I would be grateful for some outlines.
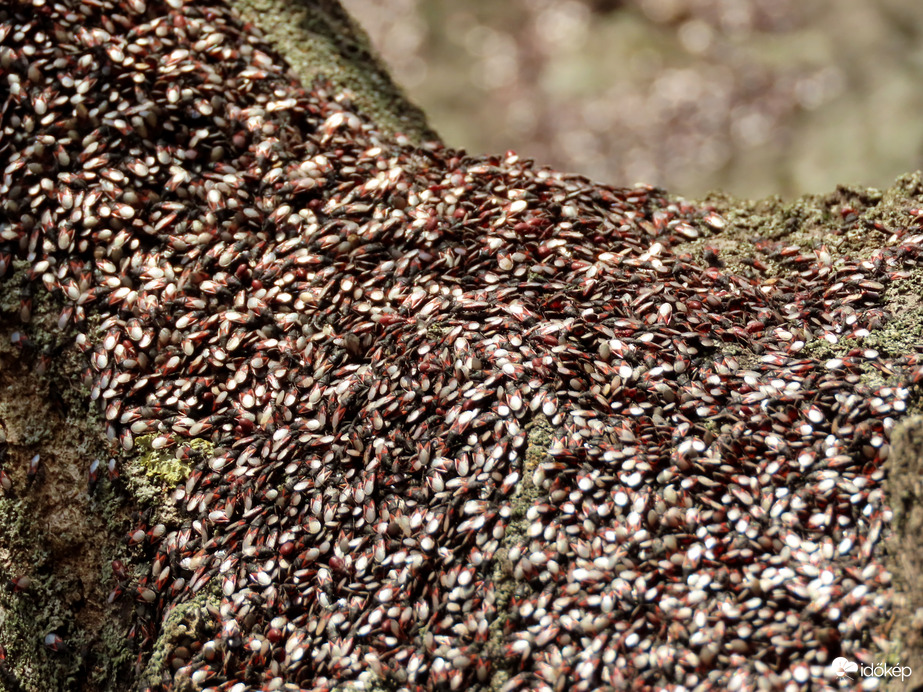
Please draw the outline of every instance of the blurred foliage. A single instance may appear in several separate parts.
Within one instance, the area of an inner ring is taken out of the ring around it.
[[[653,183],[690,197],[717,188],[742,196],[792,195],[829,190],[840,182],[886,187],[896,175],[920,167],[923,156],[923,91],[919,86],[923,72],[923,5],[915,0],[576,0],[342,0],[347,9],[363,25],[395,75],[447,143],[477,153],[514,151],[543,163],[614,184]]]

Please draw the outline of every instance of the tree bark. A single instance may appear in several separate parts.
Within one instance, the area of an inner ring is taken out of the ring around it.
[[[362,659],[362,673],[335,674],[335,666],[318,663],[326,673],[286,677],[285,670],[303,671],[303,667],[282,668],[278,678],[307,687],[337,687],[337,689],[404,689],[414,683],[448,689],[459,684],[484,689],[538,689],[559,679],[562,689],[579,689],[580,685],[626,689],[633,680],[602,679],[623,663],[598,662],[606,649],[629,657],[628,633],[599,603],[588,607],[582,600],[602,593],[581,593],[574,599],[565,582],[556,581],[559,570],[570,575],[601,569],[600,584],[619,581],[619,574],[635,572],[629,565],[647,564],[640,549],[623,535],[618,543],[627,545],[634,562],[592,567],[594,558],[605,562],[611,554],[588,544],[562,551],[553,569],[532,540],[544,541],[544,551],[554,552],[556,541],[541,532],[532,536],[536,513],[546,513],[546,526],[568,521],[584,483],[594,484],[599,476],[586,475],[593,468],[611,478],[632,473],[627,466],[613,471],[569,437],[575,426],[586,426],[587,407],[636,402],[640,413],[615,413],[612,408],[605,426],[586,436],[588,448],[603,440],[616,450],[647,444],[641,435],[653,435],[665,443],[667,460],[659,457],[645,481],[658,493],[640,519],[627,518],[609,496],[593,499],[594,506],[607,505],[609,512],[593,514],[584,506],[581,521],[593,524],[593,531],[647,531],[664,552],[661,557],[669,563],[670,550],[662,547],[670,534],[666,521],[673,521],[663,494],[670,482],[661,476],[665,468],[684,478],[693,464],[670,446],[671,436],[694,435],[697,444],[724,446],[755,464],[775,456],[768,446],[734,447],[748,420],[740,414],[739,402],[703,390],[691,432],[661,410],[684,400],[683,384],[676,386],[649,374],[651,364],[642,358],[642,349],[633,362],[623,361],[620,372],[609,341],[587,349],[581,332],[557,338],[561,325],[593,325],[614,318],[605,313],[594,317],[592,275],[583,284],[564,283],[549,290],[542,274],[561,247],[562,263],[554,271],[586,269],[593,263],[563,250],[597,242],[603,252],[616,239],[626,238],[648,250],[625,250],[621,256],[595,261],[605,267],[621,266],[622,259],[638,259],[612,301],[635,326],[633,339],[646,330],[656,333],[702,310],[709,313],[707,295],[669,300],[664,295],[689,289],[687,269],[713,283],[711,294],[723,308],[701,322],[699,333],[687,325],[673,335],[673,345],[647,350],[656,361],[692,363],[689,367],[712,377],[691,383],[677,373],[677,380],[692,386],[722,388],[730,358],[741,370],[760,370],[773,357],[801,362],[800,377],[822,379],[828,371],[842,367],[855,376],[848,393],[857,397],[849,406],[862,411],[856,421],[848,418],[849,410],[830,408],[839,412],[829,435],[837,437],[841,450],[831,456],[862,470],[837,482],[848,483],[849,490],[836,490],[846,517],[850,496],[858,496],[856,545],[841,562],[830,561],[838,569],[846,565],[853,571],[836,577],[853,588],[865,584],[873,595],[890,593],[884,571],[877,568],[886,564],[896,582],[893,614],[884,605],[870,606],[865,631],[869,636],[862,644],[835,620],[826,621],[823,609],[816,614],[808,634],[812,639],[795,653],[770,655],[773,679],[780,684],[800,674],[796,666],[807,651],[824,651],[827,658],[817,659],[809,677],[823,683],[823,670],[836,654],[878,656],[923,673],[920,648],[920,618],[914,615],[923,607],[919,588],[915,586],[920,559],[920,417],[904,415],[920,406],[916,381],[921,371],[914,357],[922,350],[918,213],[923,189],[919,173],[901,177],[889,191],[841,187],[833,193],[785,203],[777,199],[753,202],[714,196],[700,201],[688,201],[657,190],[613,188],[568,176],[556,178],[544,198],[508,195],[517,180],[534,180],[532,168],[515,158],[466,158],[463,152],[445,150],[419,110],[403,97],[358,26],[334,0],[298,3],[236,0],[230,3],[240,13],[240,34],[228,31],[227,46],[233,51],[262,32],[263,39],[250,42],[268,56],[265,69],[274,72],[278,59],[275,52],[286,60],[302,84],[309,89],[317,84],[312,103],[340,103],[322,114],[306,115],[291,127],[301,127],[300,156],[324,153],[339,167],[336,157],[357,157],[374,144],[387,156],[407,157],[409,175],[405,189],[394,189],[373,201],[385,212],[398,211],[409,227],[415,222],[432,235],[428,262],[444,262],[445,275],[464,277],[458,263],[471,261],[471,251],[502,233],[522,234],[522,249],[534,264],[516,279],[477,269],[484,290],[501,280],[525,297],[508,305],[504,323],[521,343],[520,333],[529,333],[533,348],[549,359],[533,376],[558,388],[560,411],[547,400],[520,401],[515,361],[505,365],[481,357],[479,367],[492,368],[498,377],[509,377],[508,389],[484,399],[514,421],[504,428],[503,455],[519,444],[497,479],[488,475],[477,481],[490,486],[494,495],[483,501],[476,488],[463,485],[456,515],[446,514],[435,535],[454,536],[450,530],[473,514],[499,513],[506,532],[476,554],[475,582],[493,598],[483,611],[490,614],[480,635],[460,636],[457,628],[442,627],[437,645],[429,628],[436,621],[412,612],[414,635],[400,632],[397,615],[387,615],[387,622],[394,622],[394,639],[417,649],[431,671],[410,681],[406,672],[414,655],[400,663],[388,663],[385,654],[370,648]],[[184,562],[184,586],[175,584],[180,568],[168,562],[167,537],[199,531],[209,517],[211,536],[219,535],[228,516],[215,517],[216,510],[239,518],[243,511],[190,506],[196,483],[239,441],[261,430],[267,437],[284,426],[269,417],[254,416],[245,431],[235,417],[231,433],[196,432],[176,416],[159,428],[143,425],[149,413],[144,409],[129,408],[125,392],[141,376],[124,362],[137,356],[125,346],[122,363],[99,365],[100,354],[115,352],[106,339],[116,344],[137,343],[129,316],[133,314],[146,330],[148,314],[119,305],[120,290],[139,292],[140,277],[133,272],[131,254],[164,250],[173,241],[162,234],[143,239],[130,253],[109,246],[80,246],[80,238],[70,243],[31,209],[62,210],[55,219],[68,217],[61,197],[51,198],[63,190],[56,175],[68,167],[54,157],[36,153],[36,145],[53,151],[55,135],[47,143],[38,140],[47,104],[37,105],[38,99],[55,99],[41,90],[62,72],[50,61],[31,74],[29,54],[20,52],[27,39],[15,34],[33,11],[51,44],[71,45],[71,36],[55,36],[45,18],[51,10],[43,2],[32,6],[16,3],[0,10],[0,24],[8,27],[0,46],[4,50],[0,84],[4,76],[19,75],[22,83],[30,82],[20,96],[7,78],[0,100],[6,101],[1,124],[0,167],[7,173],[0,196],[0,262],[3,262],[5,279],[0,293],[4,336],[0,339],[0,433],[2,436],[3,487],[0,488],[0,576],[8,583],[0,594],[0,644],[6,657],[0,658],[0,690],[128,690],[169,688],[191,690],[204,688],[237,689],[231,686],[240,680],[256,686],[268,682],[228,674],[236,636],[223,629],[230,619],[224,610],[230,601],[217,565],[209,571],[197,570],[198,562]],[[428,376],[415,369],[402,352],[387,350],[387,320],[409,319],[407,311],[377,322],[374,340],[314,324],[304,332],[317,344],[316,354],[328,346],[342,356],[340,363],[371,362],[384,371],[391,364],[433,382],[441,375],[432,370]],[[732,674],[732,654],[762,646],[730,631],[723,642],[717,639],[703,647],[687,643],[692,633],[680,619],[655,623],[651,658],[656,648],[687,637],[685,647],[696,656],[688,670],[698,670],[703,682],[710,670],[727,669]],[[319,243],[324,233],[336,233],[336,221],[351,223],[370,211],[348,208],[352,202],[339,199],[344,192],[334,184],[318,184],[317,193],[308,202],[296,185],[289,188],[327,230],[310,231]],[[433,424],[446,455],[439,460],[452,467],[456,478],[468,478],[468,456],[461,442],[464,427],[447,420],[452,408],[439,409]],[[157,87],[138,81],[139,88],[161,105],[160,119],[139,126],[154,131],[170,118],[192,132],[197,127],[213,128],[210,113],[174,115],[168,79]],[[163,382],[171,382],[169,356],[184,363],[182,335],[175,338],[155,331],[146,355],[151,369]],[[446,306],[442,322],[429,322],[421,332],[426,349],[453,349],[463,363],[458,368],[474,368],[464,364],[469,342],[455,334],[451,343],[445,343],[446,334],[454,334],[451,312]],[[624,381],[609,397],[596,390],[596,400],[603,403],[585,403],[591,400],[578,392],[592,391],[595,381],[586,373],[565,366],[566,376],[551,371],[573,350],[581,354],[568,364],[602,363],[607,380],[620,377]],[[809,516],[838,515],[840,504],[819,499],[825,490],[807,494],[818,506],[801,512],[800,537],[822,543],[822,537],[839,535],[835,526],[826,529],[807,524]],[[86,49],[103,61],[118,61],[108,52],[136,20],[138,2],[127,2],[118,8],[128,19],[106,29],[110,38],[93,37],[99,43]],[[552,627],[582,656],[558,666],[552,658],[541,659],[539,640]],[[380,422],[379,408],[361,409],[373,427],[364,428],[360,442],[371,449],[381,427],[409,436],[416,428],[409,423]],[[170,17],[170,33],[182,29],[184,11],[192,13],[192,3],[182,10],[180,2],[153,3],[139,11],[147,18]],[[365,272],[363,255],[354,253],[363,243],[360,230],[339,238],[336,247],[325,245],[318,255],[353,252],[355,273]],[[718,482],[738,492],[727,502],[749,508],[756,496],[727,470],[701,471],[704,477],[713,472]],[[225,656],[225,671],[217,682],[201,682],[194,674],[207,665],[218,667],[201,644],[217,640]],[[259,150],[260,138],[270,131],[247,125],[250,139],[225,145],[243,151],[246,162],[269,156],[270,149]],[[72,140],[80,143],[102,126],[101,116],[81,112],[76,104]],[[544,592],[552,594],[547,606],[553,626],[538,618],[526,636],[529,615],[523,615],[524,604]],[[384,455],[377,482],[382,486],[384,477],[400,483],[418,470],[402,469],[403,457]],[[656,676],[643,672],[658,667],[635,662],[637,679],[650,688],[670,682],[676,663],[664,664]],[[421,540],[393,509],[380,534],[397,545],[397,535]],[[351,589],[340,554],[325,556],[327,578],[333,572],[341,595]],[[457,243],[470,254],[439,256],[444,249],[436,233],[477,234]],[[759,585],[724,585],[731,603],[738,605],[763,593]],[[450,195],[456,200],[446,202],[428,217],[410,215],[414,204],[426,205],[427,195]],[[803,308],[815,321],[785,320],[785,305],[801,305],[809,293],[818,304]],[[687,284],[643,294],[659,281],[669,285],[671,273],[657,274],[662,257]],[[121,286],[103,283],[108,275],[99,263],[109,258],[126,268]],[[892,404],[883,390],[906,388],[910,394],[887,416],[875,408]],[[851,331],[847,313],[862,319],[865,312],[875,311],[878,316],[861,335]],[[467,216],[450,216],[446,206],[461,208],[466,195],[474,196],[481,206]],[[296,87],[274,76],[279,104],[287,98],[301,99]],[[808,421],[802,417],[815,416],[804,402],[804,410],[781,410],[789,427]],[[885,504],[869,498],[869,492],[885,487],[897,517],[888,522]],[[761,440],[790,432],[767,418],[757,430]],[[746,295],[773,295],[760,310],[734,297],[742,286]],[[640,429],[631,427],[638,416],[650,416],[650,401],[658,404],[654,416],[664,422]],[[820,481],[806,470],[803,476],[790,469],[792,489]],[[542,314],[529,302],[536,291],[558,292],[543,303],[548,312]],[[79,271],[90,272],[82,286],[79,275],[63,270],[69,258],[86,262]],[[301,314],[319,314],[324,297],[321,284],[314,304],[302,302]],[[169,563],[173,569],[173,591],[154,585]],[[388,603],[391,589],[369,587],[367,599]],[[653,612],[644,603],[643,593],[630,596],[637,602],[637,623]],[[178,282],[180,295],[185,287],[213,279],[207,272]],[[431,477],[417,485],[410,484],[407,495],[443,484]],[[191,197],[207,219],[208,205],[221,206],[210,197]],[[591,608],[579,624],[565,612],[570,607]],[[690,571],[681,554],[674,574],[680,584]],[[355,112],[372,131],[360,133],[348,119]],[[177,270],[197,266],[192,255],[176,258]],[[258,623],[249,635],[269,636],[270,623]],[[838,313],[844,322],[833,325],[829,312],[854,304],[850,311]],[[259,196],[265,181],[251,179],[248,195]],[[49,179],[49,201],[31,202]],[[799,457],[794,451],[778,456],[797,470]],[[454,584],[470,563],[457,563],[450,579]],[[213,161],[202,163],[202,171],[225,175]],[[335,475],[350,467],[341,457],[332,463]],[[766,553],[781,552],[783,542],[768,540]],[[165,200],[171,196],[155,186],[142,190]],[[891,464],[887,487],[875,472]],[[552,613],[555,598],[576,602]],[[282,479],[273,477],[282,497],[291,492]],[[534,209],[533,227],[516,215]],[[248,574],[261,588],[267,587],[256,568]],[[371,354],[383,348],[389,360],[377,363]],[[889,682],[893,689],[910,689],[912,681]],[[309,356],[299,366],[307,373],[316,370]],[[108,25],[94,13],[86,27]],[[212,306],[204,290],[188,293]],[[404,594],[411,611],[420,594]],[[113,227],[133,228],[126,212],[125,222],[113,221]],[[196,50],[193,36],[177,48]],[[99,298],[85,300],[89,286],[98,290]],[[488,300],[465,296],[483,306],[471,310],[486,310]],[[862,518],[860,509],[867,504],[876,514]],[[331,646],[345,646],[340,635],[330,637]],[[132,378],[117,383],[119,366]],[[122,211],[111,194],[113,219]],[[38,167],[16,168],[18,157]],[[625,226],[612,225],[616,207]],[[220,5],[195,5],[207,18],[209,9]],[[769,331],[778,349],[766,351]],[[91,150],[80,157],[80,167],[95,155]],[[394,241],[394,260],[400,260],[400,242]],[[546,174],[535,176],[535,185],[546,185]],[[545,235],[533,240],[529,234],[539,227]],[[500,268],[517,261],[501,255]],[[106,130],[113,138],[118,125],[109,122]],[[170,53],[179,65],[191,58]],[[260,209],[262,223],[275,211]],[[159,202],[137,206],[144,214]],[[261,559],[279,559],[269,548]],[[851,557],[860,550],[867,551],[861,562]],[[832,298],[825,304],[819,281]],[[871,535],[878,530],[886,540],[881,544]],[[45,257],[56,256],[60,273]],[[734,311],[747,313],[746,322],[734,317]],[[705,513],[723,510],[696,504]],[[95,97],[95,84],[87,84],[88,96]],[[803,348],[785,350],[801,338]],[[594,659],[599,671],[585,674]],[[472,412],[472,425],[486,415]],[[693,492],[683,512],[697,502]],[[350,294],[351,288],[336,288],[333,293]],[[305,415],[285,424],[307,423]],[[121,321],[117,325],[105,319],[116,314]],[[719,687],[730,683],[724,678],[711,684]],[[407,458],[421,460],[418,448]],[[501,443],[497,439],[485,447],[489,451]],[[27,117],[35,129],[35,137],[26,126]],[[714,570],[721,566],[721,557],[714,557]],[[421,378],[413,386],[425,393]],[[356,133],[355,152],[348,138]],[[628,328],[613,322],[615,332]],[[633,282],[632,271],[645,280]],[[282,136],[277,137],[279,147],[287,144]],[[260,339],[282,338],[261,333]],[[206,320],[210,306],[197,319]],[[665,598],[666,591],[658,591],[657,600]],[[247,628],[247,616],[241,616],[242,627]],[[445,603],[428,604],[434,611]],[[294,180],[308,179],[285,172]],[[311,579],[322,579],[316,568]],[[206,396],[206,384],[196,396]],[[751,415],[761,415],[755,403]],[[254,254],[253,265],[264,259]],[[778,294],[777,285],[789,282]],[[848,264],[853,274],[841,271]],[[110,179],[120,187],[119,176]],[[342,107],[342,121],[335,114]],[[83,238],[97,238],[94,231]]]

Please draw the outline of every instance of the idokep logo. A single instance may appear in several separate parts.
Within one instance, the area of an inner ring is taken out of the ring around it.
[[[844,657],[838,657],[832,662],[831,666],[837,678],[855,679],[849,675],[849,673],[858,671],[858,665],[855,661],[850,661]]]
[[[912,672],[911,667],[898,665],[892,666],[881,663],[873,665],[861,665],[844,657],[837,657],[831,664],[832,671],[837,678],[851,680],[855,679],[851,674],[868,678],[898,678],[903,681],[911,676]]]

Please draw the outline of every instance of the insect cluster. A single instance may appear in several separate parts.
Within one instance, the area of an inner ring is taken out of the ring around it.
[[[30,263],[20,316],[28,323],[31,291],[47,289],[63,303],[59,327],[73,329],[113,443],[132,453],[138,442],[190,461],[193,439],[209,441],[211,451],[171,493],[183,524],[135,528],[128,541],[147,545],[154,555],[149,575],[135,583],[120,562],[122,596],[138,600],[136,636],[147,647],[175,611],[206,593],[216,597],[202,617],[210,624],[174,641],[149,688],[218,690],[399,688],[412,690],[789,689],[837,687],[829,665],[837,655],[871,661],[869,637],[889,608],[889,578],[876,545],[891,516],[880,489],[890,434],[922,365],[919,353],[882,354],[860,343],[888,319],[882,292],[917,265],[922,236],[907,233],[865,260],[834,263],[828,252],[766,241],[757,250],[783,268],[777,276],[732,271],[676,249],[725,226],[720,215],[645,187],[615,189],[531,165],[513,155],[479,158],[382,134],[323,85],[302,89],[264,41],[220,3],[36,0],[0,10],[0,81],[6,94],[0,126],[0,263],[8,273],[15,257]],[[802,353],[809,341],[846,339],[861,345],[839,358],[816,359]],[[867,384],[867,371],[877,371],[889,386]]]

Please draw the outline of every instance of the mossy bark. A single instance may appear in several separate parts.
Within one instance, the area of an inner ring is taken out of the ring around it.
[[[144,570],[151,554],[128,537],[140,527],[177,522],[167,499],[172,484],[183,481],[183,464],[153,457],[143,444],[125,453],[106,437],[106,417],[83,383],[84,356],[57,326],[57,307],[47,294],[37,295],[30,324],[19,323],[22,268],[0,287],[0,442],[8,448],[5,464],[12,487],[0,494],[0,640],[7,654],[0,662],[0,690],[128,690],[142,677],[156,676],[157,660],[166,665],[178,631],[167,626],[148,643],[160,658],[140,657],[128,647],[135,598],[108,600],[112,589],[131,588],[132,576],[121,580],[113,574],[113,559]],[[829,195],[805,197],[788,204],[776,198],[755,202],[715,196],[705,200],[728,221],[723,231],[674,250],[701,259],[708,245],[741,273],[771,275],[778,270],[769,262],[761,268],[751,262],[754,241],[780,238],[808,253],[825,248],[835,265],[845,256],[863,258],[887,243],[891,233],[916,223],[909,209],[923,207],[923,184],[919,173],[902,177],[886,192],[842,186]],[[420,111],[403,97],[370,47],[365,34],[335,1],[231,0],[246,20],[255,23],[289,61],[304,84],[321,77],[352,93],[355,105],[373,119],[383,132],[399,133],[415,144],[437,139]],[[903,666],[920,660],[920,618],[913,617],[923,603],[912,576],[922,557],[919,513],[922,418],[908,418],[896,435],[890,491],[898,516],[896,536],[887,544],[900,592],[892,632]],[[898,354],[923,341],[923,270],[897,282],[882,296],[894,320],[872,336],[881,353]],[[529,476],[537,467],[550,441],[539,424],[530,433]],[[508,602],[517,585],[506,545],[498,562],[505,588],[498,602]],[[809,343],[814,355],[846,353],[853,345],[843,340],[839,344]],[[110,478],[106,470],[108,458],[115,457],[119,478]],[[517,527],[525,510],[514,503],[512,528]],[[184,624],[185,613],[168,614],[167,623]],[[90,470],[93,460],[100,459],[97,481],[91,483]],[[61,645],[45,646],[47,635],[60,637]],[[39,454],[37,472],[30,475],[30,461]],[[868,371],[870,381],[884,377],[879,371]],[[521,485],[528,500],[531,476]],[[500,665],[495,687],[502,685],[503,669]],[[208,626],[201,618],[188,627]],[[13,335],[27,332],[28,343]]]
[[[430,128],[422,111],[408,100],[393,80],[358,23],[349,16],[336,0],[229,0],[245,20],[259,28],[268,40],[287,60],[303,84],[310,85],[317,77],[329,81],[335,88],[349,91],[355,106],[375,122],[380,132],[405,136],[413,145],[438,139],[436,133]]]

